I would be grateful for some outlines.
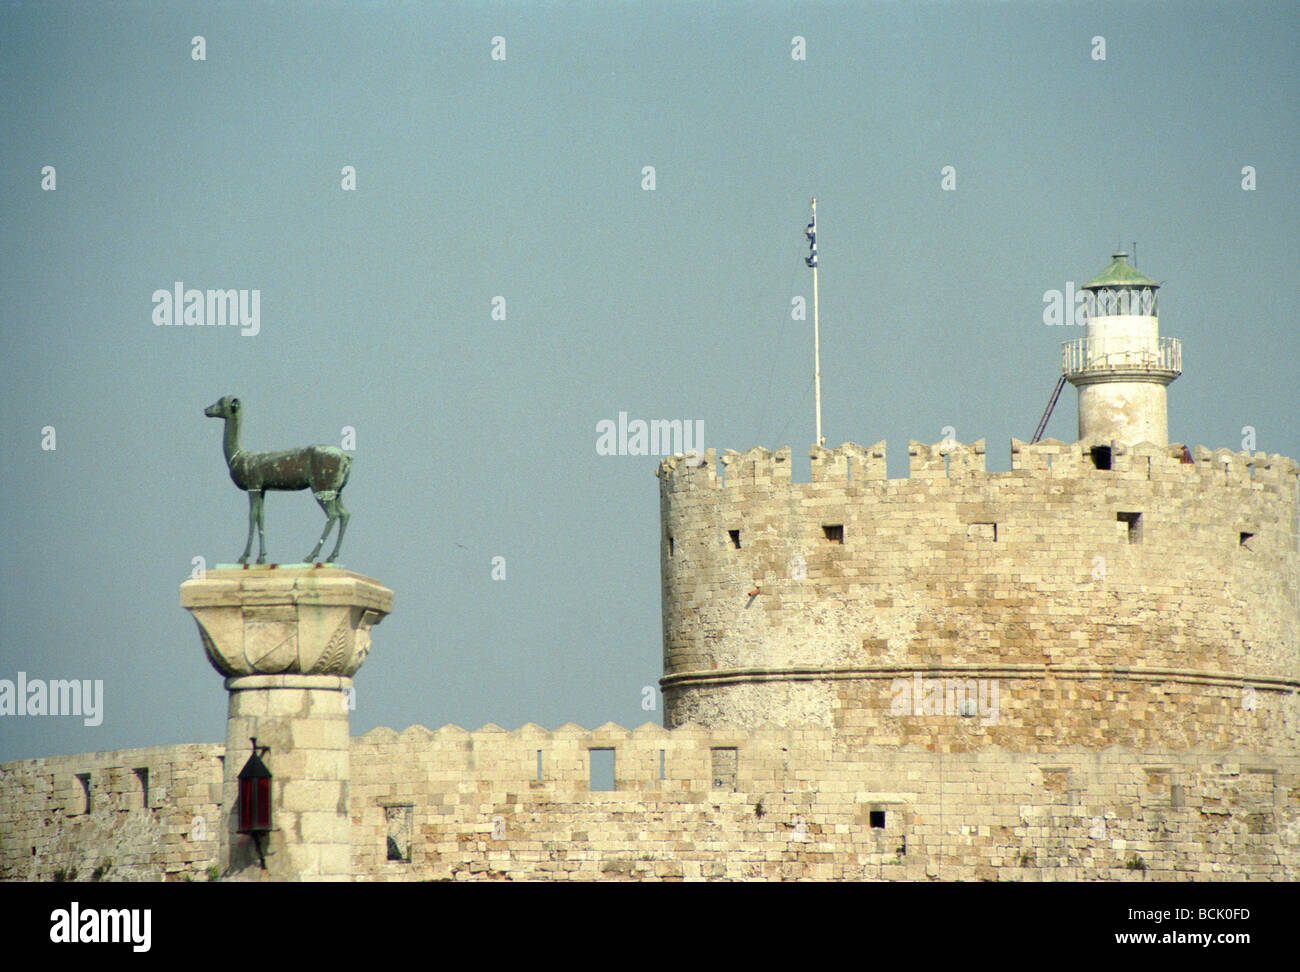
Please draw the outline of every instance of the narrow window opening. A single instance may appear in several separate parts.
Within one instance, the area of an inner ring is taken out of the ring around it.
[[[659,752],[659,780],[666,780],[666,751],[662,749]]]
[[[950,477],[950,455],[944,453],[943,457],[945,469],[945,477]]]
[[[410,863],[411,853],[413,813],[413,805],[384,806],[387,829],[386,844],[386,857],[388,861],[403,862]]]
[[[1239,533],[1239,546],[1245,547],[1248,549],[1253,549],[1249,541],[1251,541],[1255,534],[1251,532],[1243,532],[1245,531]]]
[[[536,781],[543,781],[542,750],[536,750]]]
[[[824,536],[826,540],[832,543],[843,544],[844,540],[844,528],[842,524],[833,524],[831,525],[823,525]]]
[[[140,783],[142,798],[142,807],[148,810],[149,804],[149,773],[148,768],[136,768],[134,772]]]
[[[89,773],[75,775],[80,783],[82,787],[84,799],[84,807],[83,812],[89,814],[92,808],[91,795],[91,777]]]
[[[1117,512],[1117,521],[1127,524],[1127,541],[1132,544],[1142,542],[1142,514],[1138,512]]]
[[[674,538],[670,535],[667,537],[668,555],[671,558],[674,554]]]
[[[1050,452],[1046,455],[1047,463],[1047,468],[1050,469],[1053,467],[1053,456]]]
[[[711,749],[712,763],[712,785],[714,789],[735,790],[737,777],[737,749],[732,747],[716,747]]]
[[[885,822],[886,812],[883,810],[871,810],[869,813],[869,823],[871,828],[876,829],[884,829],[886,825]]]
[[[740,533],[739,529],[727,530],[731,543],[736,550],[741,548]]]
[[[605,792],[615,790],[615,750],[611,748],[590,748],[589,753],[590,770],[589,775],[589,789],[594,792]]]
[[[845,460],[846,481],[851,482],[852,480],[852,462],[851,457],[846,457]]]
[[[1111,448],[1107,446],[1093,446],[1090,451],[1091,458],[1095,468],[1101,470],[1110,470],[1112,467],[1112,461]]]

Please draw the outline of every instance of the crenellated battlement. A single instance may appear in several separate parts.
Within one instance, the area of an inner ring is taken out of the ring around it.
[[[947,479],[1000,479],[1012,474],[1042,476],[1046,478],[1081,477],[1104,471],[1122,479],[1133,478],[1209,486],[1213,484],[1244,486],[1255,484],[1294,488],[1300,464],[1284,455],[1194,447],[1191,463],[1185,460],[1183,443],[1162,446],[1147,442],[1130,445],[1118,442],[1088,441],[1069,443],[1049,438],[1032,444],[1011,438],[1011,473],[987,471],[985,439],[968,444],[946,439],[930,445],[912,439],[908,445],[909,479],[928,481]],[[698,488],[772,487],[792,483],[790,446],[773,451],[756,446],[746,451],[725,450],[720,469],[715,449],[705,450],[701,456],[674,455],[662,459],[655,473],[667,489]],[[810,450],[812,483],[887,481],[885,440],[866,447],[848,441],[835,448],[815,446]]]
[[[751,733],[686,724],[669,729],[650,721],[632,729],[608,722],[591,730],[569,722],[551,731],[530,722],[510,732],[492,723],[471,731],[450,723],[433,730],[416,724],[400,732],[382,726],[352,740],[354,757],[366,758],[399,751],[414,753],[429,761],[431,774],[447,773],[458,762],[452,778],[462,778],[473,769],[487,773],[498,783],[520,786],[541,782],[586,790],[590,782],[590,750],[616,750],[615,776],[618,781],[649,783],[660,780],[673,780],[707,786],[710,753],[717,749],[733,749],[757,738]],[[758,730],[764,741],[774,746],[792,746],[798,742],[797,731],[770,724]]]
[[[742,453],[727,449],[723,455],[724,477],[728,483],[761,486],[777,485],[791,482],[791,451],[788,446],[774,452],[760,447],[754,447]]]
[[[985,440],[981,439],[972,444],[967,445],[951,440],[943,440],[933,445],[927,445],[914,440],[909,441],[909,477],[917,479],[958,479],[985,475]]]
[[[881,480],[886,479],[886,443],[882,440],[867,448],[848,442],[834,449],[814,445],[810,452],[812,482],[839,482]]]

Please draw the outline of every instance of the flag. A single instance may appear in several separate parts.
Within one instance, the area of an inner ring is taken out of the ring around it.
[[[814,268],[818,267],[817,258],[816,231],[815,215],[806,228],[805,234],[809,242],[810,250],[810,254],[805,259],[806,265],[810,268]]]

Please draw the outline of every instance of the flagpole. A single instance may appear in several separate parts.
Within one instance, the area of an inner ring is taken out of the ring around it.
[[[822,432],[821,405],[819,330],[818,264],[815,245],[816,219],[816,197],[811,200],[813,243],[812,269],[813,273],[814,301],[814,369],[816,424],[816,444],[821,447],[825,441]]]

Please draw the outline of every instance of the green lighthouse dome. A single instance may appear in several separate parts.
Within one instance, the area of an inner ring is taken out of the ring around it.
[[[1128,288],[1158,288],[1159,284],[1140,273],[1126,262],[1128,255],[1127,251],[1120,250],[1112,254],[1112,264],[1082,287],[1086,290]]]

